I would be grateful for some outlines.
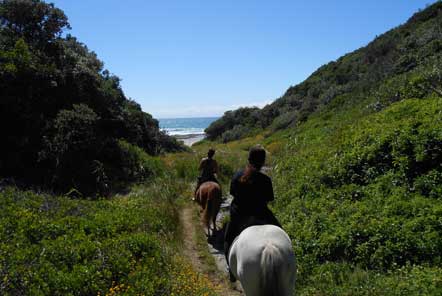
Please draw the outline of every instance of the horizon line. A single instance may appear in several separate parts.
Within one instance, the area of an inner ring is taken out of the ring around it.
[[[207,118],[219,118],[223,116],[221,115],[217,115],[215,116],[184,116],[166,117],[154,117],[155,119],[159,119],[163,120],[168,119],[189,119],[202,118],[200,119]]]

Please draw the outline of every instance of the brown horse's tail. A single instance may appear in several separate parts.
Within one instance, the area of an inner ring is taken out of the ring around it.
[[[220,186],[216,183],[212,182],[210,185],[204,193],[205,195],[206,193],[205,204],[201,206],[203,206],[203,214],[202,216],[204,225],[208,226],[210,223],[211,219],[213,219],[218,214],[220,207],[222,199],[222,194]]]

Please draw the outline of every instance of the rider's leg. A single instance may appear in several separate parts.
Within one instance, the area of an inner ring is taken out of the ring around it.
[[[224,244],[224,253],[226,260],[228,266],[229,264],[228,252],[230,247],[231,242],[230,237],[230,224],[232,223],[228,222],[226,228],[225,227]]]
[[[194,195],[192,199],[194,202],[196,199],[196,195],[199,188],[202,183],[202,181],[201,177],[198,177],[197,182],[194,193]]]
[[[226,260],[228,272],[229,274],[229,279],[232,283],[236,281],[236,279],[232,272],[230,268],[229,259],[229,252],[233,239],[231,239],[232,233],[232,231],[231,223],[228,223],[226,227],[225,237],[224,246],[224,252]]]
[[[273,213],[270,209],[266,208],[264,212],[266,222],[268,223],[266,224],[271,224],[279,227],[282,228],[281,224],[280,223]]]

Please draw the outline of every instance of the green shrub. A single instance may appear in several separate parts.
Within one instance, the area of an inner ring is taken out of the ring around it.
[[[178,231],[176,207],[171,203],[169,193],[179,189],[171,186],[165,179],[161,188],[141,186],[141,192],[136,190],[128,196],[96,201],[76,200],[60,196],[41,195],[9,188],[3,189],[0,193],[0,208],[3,213],[0,217],[0,273],[2,280],[0,287],[0,295],[57,295],[64,294],[81,295],[104,294],[121,290],[132,296],[141,293],[146,295],[169,294],[174,284],[170,275],[174,267],[172,254],[177,252],[173,248]]]
[[[95,112],[85,104],[74,105],[71,110],[63,110],[59,111],[54,121],[52,130],[49,136],[46,137],[44,150],[40,152],[40,159],[52,164],[54,170],[50,172],[53,174],[52,184],[56,190],[65,190],[74,187],[86,193],[90,193],[95,191],[96,183],[96,177],[93,172],[103,174],[99,169],[100,164],[93,161],[99,158],[99,154],[103,144],[98,134],[98,122],[99,118]]]
[[[244,137],[245,135],[250,134],[250,132],[253,130],[250,127],[241,125],[236,125],[231,129],[229,130],[224,132],[221,136],[221,139],[223,143],[226,143],[232,141],[237,140]]]
[[[364,114],[362,109],[344,109],[332,115],[318,114],[292,131],[286,132],[286,150],[280,150],[276,158],[276,168],[273,177],[276,194],[275,212],[292,239],[299,266],[298,281],[300,294],[308,295],[318,293],[332,294],[381,295],[384,290],[395,296],[408,291],[409,295],[436,294],[442,261],[442,231],[440,224],[442,205],[440,186],[442,155],[442,107],[440,98],[414,99],[397,102],[374,114]],[[431,275],[427,275],[419,270],[428,270]],[[407,283],[407,276],[414,279]],[[319,281],[324,284],[315,287]],[[434,284],[428,282],[432,277]]]
[[[123,140],[118,141],[118,145],[121,150],[121,167],[118,169],[122,169],[122,177],[129,181],[142,181],[147,179],[150,177],[155,177],[160,176],[164,173],[164,169],[162,161],[158,157],[154,157],[147,154],[144,150],[137,146],[130,144]]]
[[[295,112],[290,112],[283,114],[274,119],[274,120],[270,128],[275,131],[287,128],[296,124],[297,116]]]

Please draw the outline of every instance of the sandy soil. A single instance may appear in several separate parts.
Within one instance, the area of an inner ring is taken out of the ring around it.
[[[195,143],[204,139],[205,137],[205,135],[197,134],[190,134],[192,135],[178,136],[174,136],[176,139],[184,143],[185,145],[190,147],[191,146]]]
[[[201,260],[198,254],[198,250],[195,235],[195,231],[204,231],[204,227],[200,224],[198,225],[194,225],[194,218],[193,216],[195,212],[194,207],[197,206],[188,204],[181,212],[180,219],[183,227],[183,231],[187,234],[186,239],[184,242],[184,253],[186,257],[190,259],[191,263],[198,272],[203,273],[205,269]],[[240,287],[239,281],[232,285],[227,281],[227,266],[222,249],[220,249],[220,234],[222,237],[222,233],[219,231],[215,235],[208,239],[209,243],[208,244],[209,251],[215,259],[218,270],[226,275],[223,277],[217,276],[213,274],[208,274],[208,276],[213,283],[221,288],[220,295],[231,296],[236,296],[243,295],[241,285]],[[223,215],[219,215],[217,220],[221,221]],[[226,205],[224,203],[224,210]]]

